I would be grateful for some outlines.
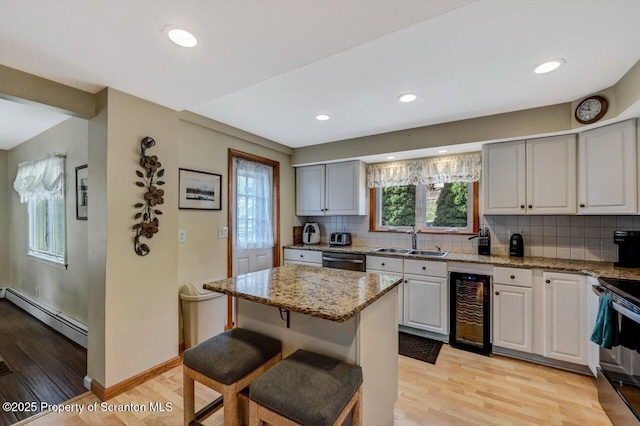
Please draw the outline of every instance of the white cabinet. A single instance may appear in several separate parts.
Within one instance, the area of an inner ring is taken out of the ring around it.
[[[366,255],[366,272],[370,273],[389,274],[388,273],[402,275],[403,273],[403,259],[399,258],[393,258],[378,256],[372,256]],[[404,281],[397,287],[398,291],[398,325],[404,325]]]
[[[320,251],[307,250],[293,249],[284,249],[284,265],[293,264],[297,264],[311,266],[322,266],[322,252]]]
[[[483,214],[492,215],[519,214],[526,214],[526,182],[525,141],[510,142],[484,145],[482,152],[482,183],[484,198]]]
[[[448,305],[447,264],[443,262],[408,260],[404,261],[404,325],[440,334],[448,334],[449,330],[448,325]],[[436,274],[439,276],[423,275],[419,273]]]
[[[526,162],[527,166],[526,181],[527,214],[573,214],[577,213],[576,192],[576,139],[574,134],[526,141]]]
[[[494,271],[493,302],[493,327],[493,346],[516,350],[522,352],[533,353],[533,278],[532,270],[527,269],[495,267]]]
[[[544,314],[545,339],[544,352],[545,357],[587,366],[587,328],[586,295],[587,285],[585,275],[549,272],[543,272]]]
[[[365,164],[359,161],[343,162],[301,167],[296,168],[296,216],[347,215],[367,215],[367,191],[365,183]]]
[[[579,184],[579,214],[632,214],[638,212],[637,195],[637,185],[636,129],[634,119],[581,133],[579,139],[578,156]]]
[[[560,136],[523,141],[490,144],[483,147],[483,175],[482,180],[484,199],[483,214],[576,214],[576,144],[575,135]]]

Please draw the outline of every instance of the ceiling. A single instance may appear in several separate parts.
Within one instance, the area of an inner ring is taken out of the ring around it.
[[[0,0],[0,64],[95,93],[106,85],[179,111],[188,110],[283,144],[296,147],[571,101],[613,85],[640,58],[639,33],[640,1],[630,0],[428,0],[255,0],[235,1],[169,0],[101,1],[69,0]],[[162,33],[166,25],[180,25],[193,31],[201,42],[194,50],[174,46]],[[550,58],[565,58],[566,65],[547,75],[533,75],[531,67]],[[406,92],[417,92],[420,98],[411,104],[399,104],[395,97]],[[313,117],[322,112],[332,117],[323,123]],[[0,142],[4,147],[7,129],[0,134]],[[3,120],[0,125],[10,126],[12,121]]]

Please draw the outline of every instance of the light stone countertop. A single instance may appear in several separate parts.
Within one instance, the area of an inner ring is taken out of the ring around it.
[[[296,265],[287,265],[271,269],[255,272],[204,284],[203,288],[228,295],[341,323],[350,319],[401,283],[401,276],[391,274],[387,275],[369,274],[361,272]]]
[[[534,257],[484,256],[475,254],[450,252],[445,258],[436,258],[405,254],[381,253],[373,251],[378,247],[356,246],[330,246],[325,244],[317,245],[286,245],[284,248],[320,251],[363,254],[367,255],[446,262],[463,262],[481,264],[489,264],[494,266],[520,268],[549,270],[582,273],[596,277],[604,277],[640,280],[640,268],[631,268],[615,267],[613,262],[603,262]]]

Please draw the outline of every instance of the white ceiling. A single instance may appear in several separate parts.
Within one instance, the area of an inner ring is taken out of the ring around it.
[[[292,147],[296,147],[438,123],[570,101],[613,85],[640,57],[639,0],[429,0],[253,0],[239,1],[161,0],[110,1],[60,0],[0,0],[0,63],[92,92],[109,86],[177,110],[189,110]],[[161,31],[165,25],[181,25],[195,32],[201,44],[191,51],[171,44]],[[532,75],[530,68],[541,61],[559,56],[568,62],[557,71],[546,75]],[[410,90],[420,94],[419,102],[398,104],[394,98]],[[325,123],[313,119],[318,112],[333,117]]]
[[[39,108],[1,99],[0,100],[0,149],[4,150],[8,150],[58,124],[70,118],[69,116],[51,111],[43,108]]]

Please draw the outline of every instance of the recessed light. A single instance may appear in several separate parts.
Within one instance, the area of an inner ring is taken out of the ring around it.
[[[395,159],[395,157],[394,156],[390,156],[386,158],[390,160],[391,159]]]
[[[445,153],[449,151],[446,150],[439,150],[438,153]]]
[[[412,93],[407,93],[399,96],[397,98],[398,101],[403,103],[407,103],[415,101],[417,99],[417,95]]]
[[[167,35],[171,41],[178,45],[182,47],[195,47],[198,43],[196,37],[190,32],[182,28],[177,27],[173,26],[164,27]]]
[[[550,72],[555,70],[566,63],[563,59],[554,59],[549,61],[545,62],[534,67],[533,72],[537,74],[542,74]]]
[[[326,121],[330,119],[330,116],[325,114],[319,114],[318,116],[317,114],[315,118],[320,121]]]

